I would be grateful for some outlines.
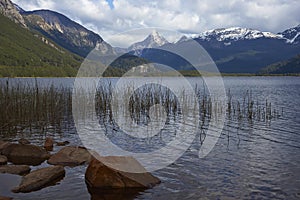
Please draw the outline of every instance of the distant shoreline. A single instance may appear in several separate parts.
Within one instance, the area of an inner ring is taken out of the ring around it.
[[[289,77],[300,77],[300,74],[235,74],[225,73],[221,73],[221,76],[224,77],[269,77],[280,77],[284,76]],[[76,78],[76,76],[13,76],[1,77],[0,75],[0,79],[11,78],[22,78],[26,79],[26,78],[30,79],[33,78]],[[125,78],[139,78],[158,77],[171,77],[175,78],[180,76],[125,76]],[[196,76],[186,75],[182,75],[185,77],[200,77],[204,76],[209,77],[220,76],[216,74],[211,74],[207,75],[207,74],[205,75]],[[119,78],[122,76],[106,76],[102,78]]]

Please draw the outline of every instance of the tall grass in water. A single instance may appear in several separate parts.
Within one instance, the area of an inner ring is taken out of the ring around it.
[[[37,131],[44,132],[51,128],[59,128],[66,123],[73,123],[72,112],[72,88],[60,86],[56,87],[52,85],[46,86],[39,85],[37,81],[33,84],[16,83],[10,84],[9,79],[5,82],[1,82],[0,95],[0,104],[1,108],[0,117],[0,133],[30,132]],[[234,120],[267,121],[279,117],[283,111],[279,112],[269,101],[259,102],[254,99],[251,91],[246,91],[242,101],[236,100],[229,90],[227,93],[226,109],[222,108],[221,103],[218,99],[203,92],[203,88],[197,86],[194,88],[198,98],[200,111],[199,121],[200,129],[203,130],[206,123],[213,117],[218,116],[218,113],[226,112],[228,118]],[[176,96],[168,89],[158,85],[150,85],[139,89],[134,90],[134,94],[129,94],[129,88],[127,94],[124,90],[124,98],[129,98],[129,107],[131,116],[138,124],[147,124],[149,121],[149,113],[150,107],[156,104],[162,105],[169,117],[175,118],[181,115],[182,110],[186,105],[180,105]],[[95,109],[100,123],[105,125],[114,123],[112,108],[112,95],[114,88],[110,82],[103,84],[99,84],[95,97]],[[184,93],[188,91],[182,91],[184,104],[190,103],[189,95]]]
[[[38,85],[37,81],[33,84],[29,84],[15,83],[10,85],[10,81],[8,79],[6,82],[1,84],[0,95],[0,105],[1,109],[0,116],[0,133],[26,132],[39,131],[43,132],[47,130],[47,128],[59,128],[63,122],[63,121],[68,120],[72,113],[70,101],[72,97],[71,89],[63,87],[54,87],[53,85],[46,87],[42,87]]]

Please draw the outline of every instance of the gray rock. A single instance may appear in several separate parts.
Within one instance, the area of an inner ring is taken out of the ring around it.
[[[48,161],[49,164],[54,165],[73,166],[77,166],[86,163],[90,162],[91,158],[91,155],[87,149],[83,147],[68,146],[63,148],[58,152],[56,154],[52,155]]]
[[[27,27],[27,26],[24,19],[20,13],[18,11],[14,5],[10,0],[4,0],[0,1],[0,13],[7,17],[16,23],[20,24],[25,27]]]
[[[3,155],[0,155],[0,165],[6,165],[7,163],[7,157]]]
[[[50,155],[44,148],[32,145],[12,144],[10,144],[6,146],[6,147],[2,149],[2,154],[6,156],[8,159],[8,161],[13,163],[14,164],[36,165],[40,164],[50,157]]]
[[[3,165],[1,166],[0,167],[0,173],[4,173],[20,175],[24,175],[29,173],[31,169],[30,168],[29,166],[25,165]]]
[[[27,175],[23,177],[21,182],[19,186],[13,189],[12,191],[16,193],[23,192],[21,193],[26,193],[39,190],[45,187],[49,186],[54,185],[59,181],[64,178],[65,174],[65,172],[64,167],[60,166],[52,166],[50,167],[44,168],[33,171]]]

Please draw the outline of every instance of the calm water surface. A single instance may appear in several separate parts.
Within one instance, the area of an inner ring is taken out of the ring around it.
[[[203,159],[198,159],[199,141],[199,135],[186,153],[174,163],[165,168],[153,173],[162,180],[161,184],[151,189],[136,194],[132,199],[263,199],[300,199],[300,77],[224,77],[224,82],[226,89],[230,89],[233,98],[241,100],[247,90],[252,91],[253,99],[261,102],[267,100],[276,108],[284,111],[278,119],[266,122],[262,121],[251,121],[246,120],[238,121],[231,119],[227,119],[222,134],[213,150]],[[66,177],[57,185],[43,189],[39,191],[27,194],[15,194],[10,192],[11,188],[18,184],[20,177],[12,175],[0,175],[0,194],[24,200],[47,199],[90,199],[91,197],[86,188],[84,177],[86,165],[73,168],[66,167]],[[68,140],[74,145],[82,145],[73,124],[67,124],[60,130],[50,130],[46,134],[60,141]],[[33,143],[41,145],[45,134],[15,134],[13,138],[3,134],[1,138],[15,141],[22,137],[28,138]],[[46,86],[51,83],[72,87],[73,79],[38,79],[38,81]],[[34,79],[21,79],[18,81],[34,83]],[[197,82],[198,78],[188,78],[192,82]],[[174,84],[178,84],[174,78]],[[41,166],[47,166],[46,162]],[[60,150],[56,147],[55,151]]]

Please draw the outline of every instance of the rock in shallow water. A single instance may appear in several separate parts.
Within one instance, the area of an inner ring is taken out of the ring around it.
[[[6,173],[11,174],[24,175],[29,173],[31,169],[30,168],[29,166],[25,165],[2,165],[4,166],[0,166],[0,173]]]
[[[79,147],[72,146],[68,147],[65,147],[60,150],[60,151],[53,155],[52,155],[48,161],[49,164],[54,165],[73,166],[77,166],[86,163],[90,162],[91,158],[91,155],[87,149],[83,147]]]
[[[60,166],[52,166],[50,167],[44,168],[33,171],[27,175],[23,177],[21,182],[19,186],[13,189],[12,191],[16,193],[23,192],[21,193],[26,193],[39,190],[45,187],[50,186],[55,184],[59,181],[64,178],[65,174],[65,172],[64,167]]]
[[[31,144],[30,143],[27,139],[23,138],[22,138],[18,140],[18,143],[23,145],[27,144]]]
[[[4,149],[8,146],[12,144],[12,143],[0,140],[0,155],[2,153],[3,149]]]
[[[6,165],[7,163],[7,157],[3,155],[0,155],[0,165]]]
[[[53,138],[47,137],[44,144],[44,148],[48,151],[52,151],[53,149],[54,142]]]
[[[114,156],[103,157],[99,156],[97,159],[93,158],[88,167],[85,174],[85,179],[89,189],[95,190],[97,187],[98,189],[105,188],[150,188],[159,183],[161,181],[148,172],[146,170],[139,162],[132,157]],[[137,172],[143,172],[141,173],[135,173],[119,171],[110,166],[117,166],[121,169],[136,169]]]
[[[38,165],[40,164],[50,157],[50,154],[44,149],[42,147],[31,145],[14,144],[10,143],[9,145],[6,145],[6,147],[2,149],[2,154],[6,156],[8,159],[8,161],[13,163],[14,164],[19,164],[34,165]]]
[[[59,146],[65,146],[71,143],[68,141],[64,141],[62,142],[56,142],[56,145]]]

